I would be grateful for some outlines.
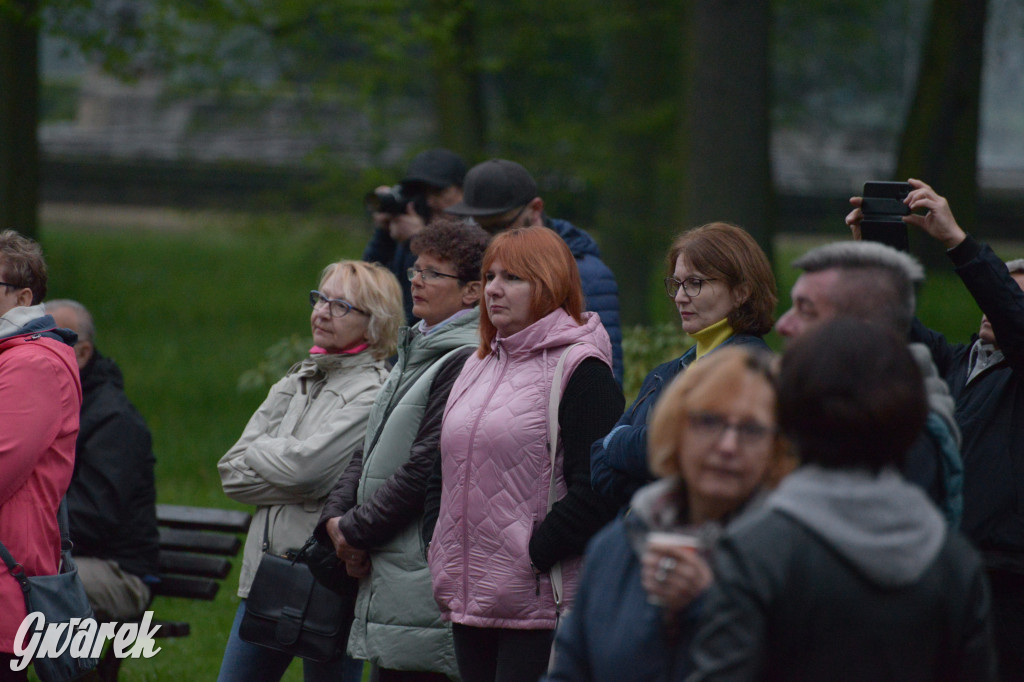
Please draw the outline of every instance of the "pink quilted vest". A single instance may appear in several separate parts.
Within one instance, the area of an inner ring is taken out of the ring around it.
[[[551,467],[547,444],[548,398],[557,361],[568,345],[583,342],[569,351],[561,391],[580,362],[588,357],[598,357],[611,366],[611,344],[597,314],[584,312],[584,325],[579,325],[561,308],[508,338],[496,338],[490,355],[482,359],[472,354],[453,386],[445,411],[440,440],[443,480],[440,512],[429,555],[435,597],[446,619],[469,626],[528,629],[554,628],[555,605],[549,578],[543,574],[539,586],[529,562],[528,542],[546,516]],[[563,562],[564,605],[569,606],[576,590],[579,557]],[[559,499],[566,494],[560,445],[556,461],[556,483]]]

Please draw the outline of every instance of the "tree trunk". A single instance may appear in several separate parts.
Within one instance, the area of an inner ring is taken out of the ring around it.
[[[692,57],[688,62],[687,78],[688,90],[682,130],[687,171],[682,210],[687,228],[712,221],[731,222],[745,228],[771,256],[773,200],[770,159],[769,74],[769,41],[772,15],[770,0],[696,0],[693,4],[693,20],[686,35]]]
[[[467,159],[476,159],[482,156],[486,138],[483,97],[478,66],[479,60],[476,42],[476,19],[475,4],[457,0],[434,0],[430,3],[431,25],[439,28],[432,40],[433,66],[436,82],[435,99],[441,146],[457,151]]]
[[[916,91],[906,121],[897,164],[896,178],[917,177],[932,185],[938,193],[947,198],[959,224],[969,232],[977,226],[978,185],[977,180],[977,159],[981,81],[987,1],[933,0],[931,23],[925,42]],[[917,239],[922,257],[929,263],[945,263],[941,248],[930,240]]]
[[[671,308],[659,281],[665,276],[663,258],[680,227],[675,209],[682,180],[681,156],[676,145],[683,48],[679,37],[687,20],[683,10],[686,4],[662,0],[616,0],[612,15],[622,18],[610,37],[611,67],[609,87],[608,150],[598,221],[605,243],[603,254],[615,272],[620,291],[620,308],[624,325],[646,322]]]
[[[0,110],[0,229],[14,229],[27,236],[35,238],[37,234],[37,213],[39,174],[39,155],[37,133],[39,101],[38,48],[38,30],[36,23],[37,0],[13,0],[0,7]]]

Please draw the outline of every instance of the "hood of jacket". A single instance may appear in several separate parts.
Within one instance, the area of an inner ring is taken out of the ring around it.
[[[566,220],[544,217],[544,225],[555,232],[565,241],[574,257],[579,259],[586,255],[590,255],[600,258],[600,250],[595,240],[585,232]]]
[[[43,305],[33,306],[16,306],[0,317],[0,339],[4,339],[25,334],[46,332],[50,336],[72,347],[77,340],[77,334],[67,329],[57,328],[53,317],[45,313],[45,309]]]
[[[496,335],[491,344],[492,351],[498,354],[505,353],[515,357],[561,348],[579,342],[586,342],[591,344],[597,349],[599,358],[611,367],[612,361],[612,353],[610,339],[597,314],[592,312],[582,312],[583,324],[578,324],[562,307],[557,309],[524,329],[507,337]]]
[[[909,343],[908,348],[918,365],[924,379],[927,398],[930,411],[939,416],[948,428],[956,443],[956,448],[960,448],[962,442],[960,429],[954,417],[956,405],[946,382],[939,374],[928,346],[922,343]]]
[[[920,488],[906,482],[898,472],[889,468],[876,475],[866,471],[834,470],[808,465],[790,474],[766,501],[768,508],[785,514],[817,536],[847,561],[870,582],[886,589],[914,584],[935,559],[946,539],[946,523]]]

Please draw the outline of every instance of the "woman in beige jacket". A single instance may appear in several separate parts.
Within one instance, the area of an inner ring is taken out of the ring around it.
[[[364,438],[369,411],[388,371],[384,360],[394,352],[399,324],[404,320],[400,287],[394,276],[381,265],[342,260],[325,268],[318,289],[309,293],[313,346],[307,359],[296,365],[276,384],[246,426],[238,442],[219,460],[218,469],[225,494],[239,502],[258,505],[245,546],[238,594],[242,599],[229,637],[218,680],[222,682],[235,681],[279,680],[292,660],[290,655],[242,641],[238,634],[249,590],[263,551],[264,532],[271,552],[279,554],[301,547],[313,531],[326,498]],[[304,680],[358,680],[362,665],[345,656],[325,663],[304,661]]]

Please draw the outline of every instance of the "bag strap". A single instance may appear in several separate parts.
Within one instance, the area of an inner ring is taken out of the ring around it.
[[[557,499],[556,480],[556,473],[555,469],[559,436],[558,412],[561,396],[562,379],[564,372],[564,367],[570,351],[582,343],[576,343],[569,346],[560,356],[555,369],[548,404],[548,431],[549,437],[548,446],[551,468],[547,509],[549,513]],[[561,613],[563,593],[562,566],[560,561],[552,566],[549,572],[557,613]]]
[[[28,593],[31,588],[28,578],[24,571],[23,565],[16,561],[4,544],[0,541],[0,556],[8,568],[9,572],[19,583],[23,592]],[[58,527],[61,535],[61,561],[65,560],[63,555],[70,552],[73,547],[68,531],[68,515],[66,498],[62,497],[57,512]],[[57,574],[60,574],[62,566],[58,566]]]

